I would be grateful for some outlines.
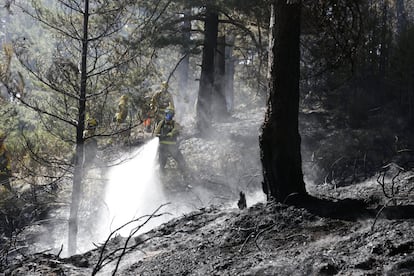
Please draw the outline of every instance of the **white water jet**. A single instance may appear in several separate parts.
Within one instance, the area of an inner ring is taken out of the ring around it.
[[[163,188],[157,173],[157,154],[159,142],[158,138],[154,138],[132,153],[127,160],[112,168],[109,173],[109,182],[106,189],[105,200],[109,213],[105,220],[103,234],[105,235],[134,219],[151,214],[161,205],[166,203],[166,200]],[[165,221],[166,218],[161,217],[151,219],[148,223],[137,232],[137,234],[147,231]],[[136,223],[133,223],[122,228],[118,233],[122,236],[127,236],[139,225],[143,223],[145,218]]]

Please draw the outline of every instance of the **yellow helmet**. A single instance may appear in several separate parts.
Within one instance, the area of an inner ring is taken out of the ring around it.
[[[122,105],[126,105],[128,101],[128,96],[126,95],[122,95],[119,99],[118,105],[120,106]]]
[[[172,111],[174,111],[174,107],[172,103],[170,101],[169,104],[167,108],[168,109]]]

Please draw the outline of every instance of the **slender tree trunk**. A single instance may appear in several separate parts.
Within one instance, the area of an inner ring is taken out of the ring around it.
[[[82,48],[81,75],[80,92],[78,114],[78,120],[76,138],[76,152],[74,174],[73,181],[72,200],[70,208],[68,239],[68,254],[71,255],[76,254],[78,229],[78,216],[81,194],[82,183],[84,171],[84,141],[83,134],[85,122],[86,104],[86,95],[87,73],[87,59],[88,37],[89,2],[88,0],[85,0],[84,9],[83,33]]]
[[[301,5],[300,1],[274,0],[271,6],[271,31],[269,55],[269,95],[265,120],[260,138],[261,158],[264,179],[263,188],[269,199],[273,198],[280,202],[285,201],[288,196],[294,194],[306,194],[305,185],[303,179],[301,155],[300,149],[301,140],[298,128],[299,98],[300,58],[300,27]]]
[[[227,110],[229,113],[233,112],[234,106],[234,72],[235,74],[234,67],[233,49],[234,41],[234,36],[229,36],[231,37],[227,37],[226,41],[225,54],[225,93],[226,100]]]
[[[397,27],[397,38],[400,49],[399,50],[407,51],[407,49],[409,38],[407,31],[409,21],[407,19],[407,12],[405,6],[406,1],[402,0],[396,0],[396,5]],[[414,74],[407,72],[405,73],[403,78],[407,80],[407,85],[403,85],[400,91],[401,107],[402,109],[407,111],[407,115],[410,122],[414,122],[414,80],[411,76],[411,80],[408,75],[414,75]]]
[[[399,36],[407,30],[407,21],[405,9],[404,0],[396,0],[396,5],[397,23],[397,35]]]
[[[215,53],[215,68],[214,81],[215,83],[213,92],[212,105],[212,117],[216,120],[220,120],[225,118],[229,116],[227,110],[225,92],[225,74],[226,70],[225,65],[226,65],[225,60],[225,56],[226,36],[220,36],[217,40],[217,45]]]
[[[382,7],[381,29],[381,33],[380,40],[381,46],[379,68],[379,76],[380,82],[377,83],[381,85],[384,79],[387,72],[388,67],[389,51],[389,45],[388,32],[389,34],[388,25],[389,20],[388,11],[388,4],[385,0]],[[384,90],[382,85],[381,87],[379,87],[380,91]]]
[[[197,127],[201,134],[205,134],[210,127],[211,121],[211,102],[214,85],[214,54],[217,43],[218,25],[218,14],[207,7],[206,10],[205,26],[204,33],[205,33],[204,44],[202,59],[202,64],[198,97],[197,106]]]

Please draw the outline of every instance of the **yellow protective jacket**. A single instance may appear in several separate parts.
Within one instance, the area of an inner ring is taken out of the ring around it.
[[[162,120],[163,117],[165,113],[165,111],[168,107],[174,109],[175,109],[173,98],[171,93],[167,90],[160,90],[155,93],[151,99],[150,104],[150,111],[156,119],[161,120]]]
[[[119,100],[118,105],[118,111],[115,115],[115,121],[119,124],[123,123],[126,119],[128,114],[128,98],[126,95],[122,95]]]
[[[121,109],[120,111],[115,114],[115,119],[118,124],[120,124],[124,122],[125,122],[125,120],[127,116],[127,110],[125,109]]]
[[[160,144],[174,145],[177,141],[177,137],[179,133],[180,128],[179,124],[175,122],[175,120],[168,121],[164,120],[161,120],[157,126],[154,132],[154,134],[160,138]]]

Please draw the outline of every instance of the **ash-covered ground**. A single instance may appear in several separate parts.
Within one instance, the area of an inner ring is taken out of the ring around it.
[[[411,169],[398,174],[391,173],[378,182],[376,176],[352,185],[337,186],[331,183],[317,183],[307,180],[307,189],[310,194],[333,201],[344,199],[355,199],[363,201],[366,214],[329,218],[330,211],[318,212],[329,216],[318,215],[301,208],[266,202],[261,190],[261,168],[259,156],[258,137],[265,110],[261,109],[248,114],[234,116],[231,120],[215,124],[211,137],[201,138],[188,133],[179,145],[196,179],[193,183],[182,183],[179,174],[170,168],[170,182],[165,186],[170,204],[162,206],[158,214],[170,211],[172,205],[185,204],[190,211],[143,234],[129,238],[114,235],[106,244],[103,240],[94,250],[67,258],[62,258],[52,251],[33,254],[15,254],[2,274],[7,275],[102,275],[183,275],[414,275],[414,221],[409,214],[413,199],[414,173]],[[246,192],[248,209],[239,210],[236,205],[240,191]],[[393,201],[386,197],[383,190],[388,191],[392,190],[396,196]],[[305,177],[313,167],[304,166]],[[306,160],[313,154],[308,152],[304,154]],[[392,207],[394,203],[408,208]],[[391,206],[381,210],[384,205]]]
[[[390,220],[382,218],[351,221],[318,217],[302,209],[279,204],[266,204],[260,203],[243,210],[211,207],[198,210],[171,221],[145,234],[129,239],[118,237],[112,240],[103,248],[98,248],[84,254],[62,259],[50,254],[35,254],[12,264],[4,273],[8,275],[91,275],[92,271],[99,267],[98,275],[111,275],[116,268],[116,275],[414,275],[414,219]]]

